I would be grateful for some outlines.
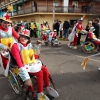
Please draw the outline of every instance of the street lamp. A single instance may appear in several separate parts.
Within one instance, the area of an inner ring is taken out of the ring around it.
[[[55,16],[55,4],[53,4],[53,22],[54,24]]]

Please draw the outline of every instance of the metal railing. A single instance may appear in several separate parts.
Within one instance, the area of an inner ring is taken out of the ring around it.
[[[55,6],[55,13],[80,13],[93,14],[99,14],[100,12],[100,10],[98,6],[94,8],[90,8],[90,7],[82,9],[84,8],[80,7],[76,7],[74,8],[70,6],[66,7],[62,6]],[[21,9],[18,11],[12,13],[11,16],[14,16],[26,14],[38,12],[39,14],[39,12],[42,13],[48,12],[51,13],[53,12],[53,6],[51,5],[41,5],[43,6],[39,5],[38,4],[37,8],[33,6],[27,7],[28,8],[24,7],[25,8]]]

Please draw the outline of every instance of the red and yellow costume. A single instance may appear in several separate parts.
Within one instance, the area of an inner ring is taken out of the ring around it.
[[[40,64],[41,65],[39,69],[35,72],[34,68],[32,71],[32,67],[30,71],[28,66],[26,66],[27,71],[28,69],[29,74],[33,75],[37,77],[37,81],[38,93],[43,92],[43,79],[44,81],[44,82],[46,86],[46,87],[50,85],[48,80],[48,76],[49,74],[47,69],[44,65]],[[16,43],[12,46],[11,52],[14,57],[16,60],[17,64],[19,68],[23,67],[24,65],[21,54],[21,50],[19,50],[19,46],[20,45]],[[25,44],[20,44],[22,46],[23,46],[23,49],[25,47],[26,48],[30,45],[28,44],[29,45]],[[35,61],[38,57],[37,55],[33,55],[35,57]],[[36,63],[36,60],[33,64],[33,67]],[[32,49],[31,47],[30,49]],[[37,67],[36,65],[35,67]]]
[[[5,45],[5,47],[10,49],[15,41],[14,38],[18,39],[19,37],[19,36],[16,32],[13,27],[3,28],[5,27],[0,26],[0,47],[0,48],[4,49],[1,47],[3,45],[4,47]],[[2,50],[1,53],[1,65],[3,72],[3,73],[6,77],[7,75],[5,72],[7,68],[7,65],[9,61],[8,62],[8,58],[7,58],[2,55]]]
[[[74,49],[77,48],[76,45],[78,39],[78,34],[82,33],[82,31],[84,31],[84,28],[83,29],[82,22],[83,22],[83,18],[80,19],[79,22],[75,24],[68,38],[69,39],[69,44],[68,45],[70,48],[74,48]],[[74,47],[75,47],[75,48]]]
[[[71,42],[69,43],[73,46],[76,46],[77,41],[78,37],[78,34],[84,29],[82,25],[82,23],[78,22],[76,25],[75,31],[76,31],[75,35],[74,36],[74,40]]]
[[[93,41],[95,44],[100,45],[100,39],[97,39],[94,33],[92,32],[94,31],[89,31],[87,34],[87,38]]]
[[[43,93],[43,81],[44,83],[46,88],[50,93],[53,92],[51,93],[56,93],[56,96],[54,94],[54,97],[56,97],[58,96],[58,93],[50,87],[49,78],[49,73],[47,69],[41,62],[38,58],[38,55],[36,55],[31,43],[24,43],[24,44],[19,41],[21,43],[17,43],[13,44],[12,49],[11,47],[11,52],[16,61],[17,64],[19,69],[20,70],[19,74],[21,76],[22,75],[22,80],[25,82],[26,81],[31,78],[27,75],[26,77],[27,72],[28,73],[31,75],[36,76],[37,85],[38,93],[39,98],[41,96],[39,95]],[[23,34],[21,32],[21,36],[22,35],[30,37],[29,36],[28,34],[29,34],[28,30],[24,29],[26,30],[23,30]],[[21,72],[20,68],[21,69],[23,70],[24,67],[24,71],[25,72],[20,73]],[[49,100],[48,97],[46,97],[46,95],[44,100]],[[32,87],[29,86],[31,90],[32,93],[33,91]],[[24,73],[24,76],[23,76],[22,73],[23,75]]]
[[[41,24],[41,29],[43,36],[43,40],[46,41],[48,37],[49,36],[47,36],[50,31],[50,26],[45,22],[47,21],[43,21],[43,24]]]

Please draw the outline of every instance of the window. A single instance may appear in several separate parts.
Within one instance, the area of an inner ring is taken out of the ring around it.
[[[59,1],[53,1],[53,5],[55,6],[59,6]]]
[[[84,0],[79,0],[79,2],[84,2]]]

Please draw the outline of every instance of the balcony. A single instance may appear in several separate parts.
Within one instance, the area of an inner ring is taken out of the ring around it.
[[[28,8],[24,7],[23,10],[21,7],[21,10],[14,12],[11,14],[13,18],[13,16],[14,16],[26,14],[35,13],[35,12],[39,13],[43,13],[48,12],[49,13],[53,13],[53,9],[55,9],[55,13],[70,13],[68,14],[73,13],[79,13],[92,14],[99,14],[100,12],[100,10],[98,6],[97,6],[94,8],[89,8],[83,9],[80,7],[78,7],[74,8],[70,6],[66,7],[62,6],[55,6],[55,8],[51,5],[42,5],[44,6],[38,5],[37,8],[37,12],[36,9],[34,6],[26,7]]]

